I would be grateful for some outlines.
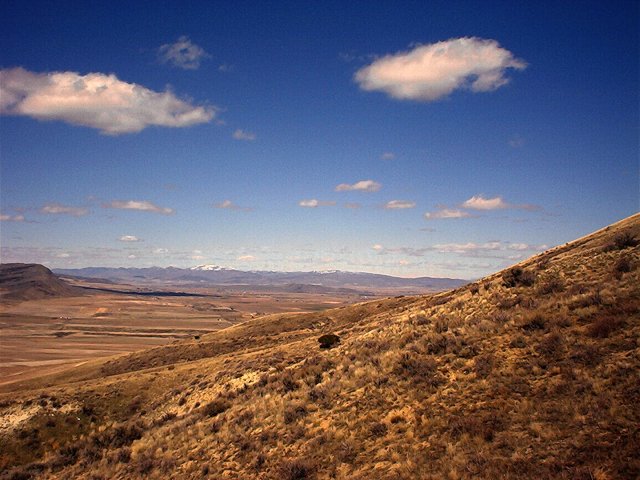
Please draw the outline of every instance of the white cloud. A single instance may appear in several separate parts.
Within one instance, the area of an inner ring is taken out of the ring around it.
[[[25,221],[25,217],[22,215],[16,215],[0,214],[0,221],[21,222]]]
[[[189,101],[181,100],[169,91],[157,92],[137,84],[121,81],[113,74],[91,73],[84,75],[74,72],[33,73],[22,68],[0,69],[0,85],[2,92],[0,96],[0,113],[8,115],[20,115],[42,120],[60,120],[71,124],[98,129],[102,133],[111,135],[138,132],[149,126],[184,127],[211,121],[215,114],[214,107],[193,106]]]
[[[246,131],[241,129],[236,129],[233,133],[232,135],[234,139],[239,140],[250,141],[254,141],[256,138],[256,134],[251,132]]]
[[[375,181],[371,180],[363,180],[357,182],[353,184],[348,184],[344,183],[339,185],[335,187],[335,191],[339,192],[342,191],[356,191],[375,192],[380,190],[382,186],[381,184]]]
[[[410,201],[397,200],[393,200],[388,202],[387,202],[384,207],[386,209],[410,209],[415,207],[417,203]]]
[[[119,241],[126,242],[139,242],[140,240],[139,238],[133,235],[124,235],[119,238]]]
[[[165,248],[155,248],[153,251],[154,254],[165,254],[169,253],[169,250]]]
[[[384,250],[384,249],[383,245],[379,244],[374,244],[372,247],[373,250],[380,251]]]
[[[248,207],[242,207],[237,205],[230,200],[227,199],[219,203],[212,205],[215,207],[213,208],[241,211],[249,211],[252,209]]]
[[[527,63],[514,57],[512,53],[502,47],[494,40],[471,37],[464,37],[418,46],[407,52],[400,52],[382,57],[357,71],[354,77],[361,89],[368,91],[384,91],[393,98],[426,101],[433,101],[447,96],[457,89],[466,89],[476,92],[492,91],[506,84],[509,80],[505,75],[507,68],[523,70]]]
[[[348,202],[344,204],[344,207],[350,209],[358,209],[362,207],[363,206],[359,203],[355,202]]]
[[[426,219],[439,219],[462,218],[470,218],[474,216],[469,213],[458,209],[452,209],[444,208],[434,212],[428,212],[424,215]]]
[[[540,245],[532,245],[524,243],[510,243],[506,248],[510,250],[521,251],[543,251],[548,249],[548,245],[544,244]]]
[[[45,204],[40,210],[40,213],[47,214],[64,214],[78,217],[86,215],[88,213],[88,209],[83,207],[78,207],[68,206],[57,203]]]
[[[301,200],[298,204],[299,206],[304,207],[310,208],[314,208],[318,207],[319,203],[320,202],[316,199],[312,199],[308,200]]]
[[[308,200],[302,200],[297,204],[301,207],[311,208],[315,208],[321,206],[332,206],[336,204],[336,202],[334,201],[320,201],[316,199],[310,199]]]
[[[392,160],[396,158],[395,154],[391,152],[383,152],[380,158],[383,160]]]
[[[463,208],[478,210],[488,210],[503,209],[508,208],[511,206],[503,200],[500,196],[492,198],[485,198],[481,195],[477,195],[472,197],[461,204],[462,209]]]
[[[141,201],[131,200],[125,201],[115,200],[107,204],[103,205],[104,208],[109,208],[129,210],[134,210],[158,213],[165,215],[169,215],[174,213],[174,210],[170,208],[162,207],[156,205],[151,202],[147,201]]]
[[[256,257],[252,255],[242,255],[236,258],[238,259],[236,260],[245,262],[244,261],[248,262],[256,260]]]
[[[175,43],[162,45],[158,50],[158,58],[163,63],[169,63],[176,67],[188,70],[194,70],[199,68],[202,60],[211,57],[203,48],[195,44],[186,36],[181,36]]]
[[[58,258],[69,258],[71,256],[70,254],[65,252],[66,253],[60,253],[55,256]]]
[[[467,200],[459,206],[463,208],[475,210],[486,210],[509,209],[519,209],[533,211],[542,209],[540,206],[529,204],[523,204],[519,205],[515,204],[511,204],[503,200],[503,198],[499,196],[492,198],[485,198],[481,195],[476,195]]]
[[[500,250],[501,246],[500,242],[489,242],[482,244],[478,244],[471,242],[463,244],[453,243],[443,244],[439,244],[433,245],[433,249],[438,251],[441,253],[466,253],[478,251],[485,251],[489,250],[491,251]]]

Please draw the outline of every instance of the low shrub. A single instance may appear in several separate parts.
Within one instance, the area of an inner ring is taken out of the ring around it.
[[[616,249],[621,250],[632,247],[638,246],[638,241],[634,235],[629,232],[624,232],[615,236],[613,245]]]
[[[527,346],[525,338],[521,335],[517,335],[516,337],[511,340],[510,345],[511,348],[524,348]]]
[[[557,332],[552,332],[543,338],[537,346],[536,351],[540,354],[548,358],[555,358],[559,357],[563,353],[565,348],[565,344],[563,336]]]
[[[377,422],[370,426],[369,431],[370,435],[375,438],[377,438],[385,436],[387,432],[387,427],[384,423],[378,422]]]
[[[283,375],[281,379],[282,386],[282,390],[286,393],[287,392],[291,392],[296,390],[300,387],[297,381],[293,377],[291,373],[287,371]]]
[[[552,274],[547,276],[543,282],[537,287],[536,292],[540,295],[547,295],[553,293],[559,293],[565,290],[565,285],[563,279],[557,274]]]
[[[620,279],[624,273],[632,272],[633,268],[633,265],[631,261],[628,257],[624,256],[618,259],[614,266],[614,274],[615,278]]]
[[[523,269],[519,267],[513,267],[502,274],[503,286],[509,288],[513,288],[519,286],[530,287],[535,283],[536,279],[536,273]]]
[[[437,364],[431,355],[420,355],[415,353],[403,352],[399,357],[393,370],[395,374],[401,377],[410,379],[413,382],[423,384],[434,387],[442,382],[437,370]]]
[[[520,327],[524,330],[528,332],[539,330],[544,330],[546,326],[546,320],[541,314],[535,314],[526,318],[520,323]]]
[[[335,346],[340,343],[340,336],[333,334],[325,334],[318,338],[318,342],[320,343],[320,349],[329,349]]]
[[[209,417],[214,417],[224,412],[230,408],[230,404],[226,401],[221,399],[215,399],[203,407],[203,414]]]
[[[315,469],[311,462],[305,459],[288,459],[283,461],[278,470],[279,478],[282,480],[307,480],[313,478],[315,475]]]
[[[474,361],[473,369],[477,377],[481,378],[485,378],[489,376],[494,368],[495,362],[495,357],[491,354],[483,354],[485,355],[475,356]]]
[[[306,408],[303,404],[297,404],[287,405],[285,408],[283,417],[284,419],[284,423],[288,424],[292,423],[305,416],[308,412]]]
[[[622,326],[623,321],[616,319],[608,317],[602,317],[597,319],[593,322],[587,327],[587,332],[590,337],[597,338],[607,338],[613,332]]]

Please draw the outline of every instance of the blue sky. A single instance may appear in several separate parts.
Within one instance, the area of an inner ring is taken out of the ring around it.
[[[57,2],[3,2],[0,11],[0,57],[1,261],[40,262],[52,267],[113,266],[190,266],[207,263],[250,270],[351,270],[407,276],[479,277],[639,211],[639,2],[142,2]]]

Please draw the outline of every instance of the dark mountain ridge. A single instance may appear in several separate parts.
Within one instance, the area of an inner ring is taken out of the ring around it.
[[[422,292],[433,292],[458,287],[468,282],[466,280],[446,278],[421,277],[417,278],[404,278],[372,273],[335,271],[321,272],[286,272],[264,271],[243,271],[210,266],[202,266],[189,269],[170,267],[128,268],[90,267],[78,269],[54,269],[55,274],[67,276],[101,278],[111,281],[144,284],[170,283],[193,286],[237,285],[260,286],[311,285],[336,288],[366,289],[370,288],[385,289],[400,288]]]

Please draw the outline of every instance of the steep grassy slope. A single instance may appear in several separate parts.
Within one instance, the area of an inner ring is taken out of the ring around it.
[[[42,380],[21,391],[3,394],[0,430],[0,466],[7,469],[1,478],[117,478],[404,479],[539,478],[596,479],[638,478],[640,471],[640,214],[457,290],[431,296],[394,298],[308,315],[277,315],[249,322],[201,338],[120,357],[69,376]],[[341,342],[331,349],[320,349],[317,338],[330,331],[339,335]]]

